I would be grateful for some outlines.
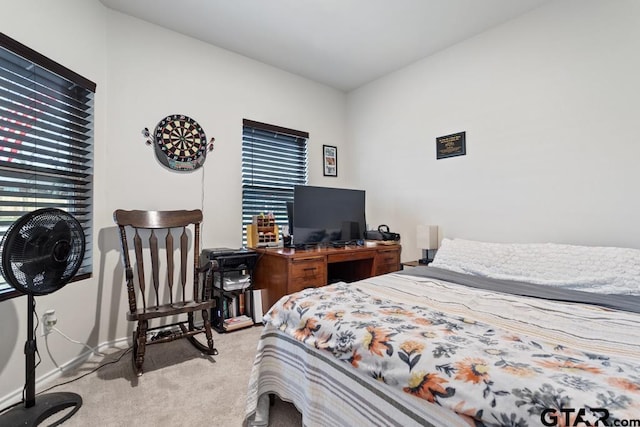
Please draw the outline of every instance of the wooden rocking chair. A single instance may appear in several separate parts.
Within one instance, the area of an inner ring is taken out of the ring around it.
[[[202,220],[202,212],[198,210],[159,211],[115,210],[114,219],[119,228],[129,305],[128,320],[138,323],[133,335],[133,363],[135,371],[139,377],[142,373],[146,345],[168,342],[181,338],[187,338],[197,348],[207,354],[216,355],[217,351],[214,347],[209,316],[210,309],[216,305],[215,300],[211,298],[211,281],[206,279],[206,274],[217,267],[211,262],[204,266],[199,266],[200,252],[200,224]],[[192,240],[193,272],[193,291],[187,289],[187,272],[189,268],[189,241],[188,230],[193,230]],[[149,328],[149,319],[178,316],[187,314],[188,319]],[[166,251],[166,278],[162,286],[160,281],[161,262],[158,241],[160,237],[164,240]],[[130,261],[127,229],[132,229],[135,258],[135,274]],[[179,282],[174,290],[174,254],[179,249],[180,267]],[[197,328],[194,323],[194,314],[197,310],[202,312],[203,327]],[[193,336],[202,332],[206,333],[207,345],[203,344]],[[147,289],[146,277],[150,277],[154,292]],[[149,275],[145,276],[145,260],[150,261]],[[148,245],[143,243],[142,235],[148,235]],[[159,329],[163,329],[154,335],[150,333]],[[174,249],[174,236],[178,242]]]

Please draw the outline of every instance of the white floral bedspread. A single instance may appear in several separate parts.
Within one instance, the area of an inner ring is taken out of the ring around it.
[[[559,420],[573,407],[571,418],[574,422],[583,407],[584,418],[594,420],[603,414],[596,408],[606,408],[610,419],[640,419],[640,331],[638,314],[615,311],[579,304],[570,304],[489,292],[441,281],[406,275],[390,274],[350,284],[343,283],[305,290],[282,298],[265,316],[265,320],[299,341],[326,352],[363,373],[415,397],[446,407],[466,418],[470,425],[539,426],[544,413],[554,409]]]

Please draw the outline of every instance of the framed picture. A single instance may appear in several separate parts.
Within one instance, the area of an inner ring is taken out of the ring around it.
[[[324,176],[332,176],[337,177],[337,147],[327,145],[323,145],[323,166]]]

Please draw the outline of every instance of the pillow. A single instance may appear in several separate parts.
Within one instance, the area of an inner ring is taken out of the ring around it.
[[[492,243],[458,239],[448,239],[444,238],[431,266],[468,274],[506,280],[513,280],[597,293],[640,295],[640,250],[628,248],[579,246],[549,243],[520,244],[516,243]]]

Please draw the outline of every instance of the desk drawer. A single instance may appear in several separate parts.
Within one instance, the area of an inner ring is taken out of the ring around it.
[[[305,288],[312,287],[322,286],[326,284],[326,265],[324,257],[317,257],[313,258],[293,259],[290,266],[288,293],[300,291]]]
[[[357,260],[368,259],[373,259],[376,255],[375,251],[360,250],[356,252],[334,253],[328,255],[327,260],[328,263],[349,262]]]
[[[398,250],[390,250],[388,251],[379,251],[375,258],[376,263],[375,274],[378,275],[384,274],[400,270],[400,254]]]

